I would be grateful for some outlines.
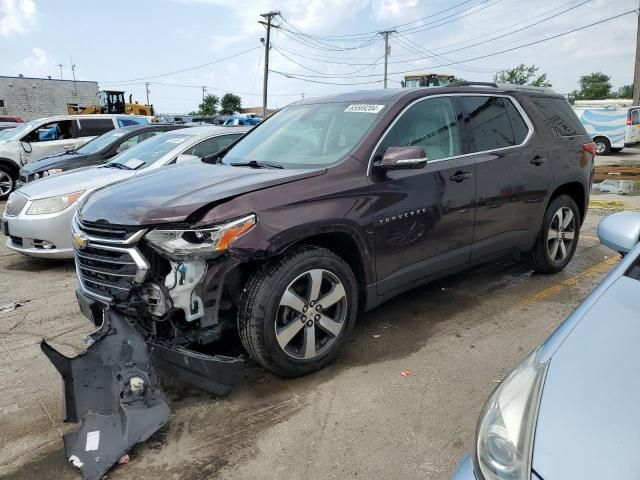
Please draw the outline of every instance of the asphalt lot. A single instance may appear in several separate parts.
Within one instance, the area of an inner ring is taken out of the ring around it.
[[[216,479],[339,479],[344,478],[447,479],[471,443],[478,414],[491,389],[521,360],[552,331],[595,286],[618,259],[615,253],[600,245],[594,233],[598,222],[607,211],[600,208],[589,210],[575,258],[564,272],[550,276],[534,275],[515,260],[495,263],[413,290],[360,317],[350,344],[337,363],[316,374],[296,380],[282,380],[256,367],[249,368],[245,382],[224,399],[216,399],[196,389],[171,381],[165,386],[173,411],[171,422],[147,442],[133,449],[129,465],[116,467],[108,477],[122,479]],[[0,473],[0,479],[58,478],[75,479],[80,475],[65,461],[61,433],[76,426],[62,424],[61,379],[38,347],[42,336],[69,356],[83,351],[82,338],[92,329],[76,307],[74,263],[28,259],[1,247],[0,252],[0,307],[14,300],[25,303],[11,312],[0,312]]]

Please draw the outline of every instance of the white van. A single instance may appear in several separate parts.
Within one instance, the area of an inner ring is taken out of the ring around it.
[[[640,143],[640,106],[631,106],[632,100],[616,99],[604,100],[576,101],[573,106],[574,111],[589,134],[596,144],[596,154],[601,155],[607,155],[613,152],[619,152],[625,147],[633,146]]]
[[[14,189],[20,167],[29,162],[45,157],[79,148],[93,138],[113,129],[130,125],[150,123],[148,118],[143,116],[125,115],[96,114],[92,115],[63,115],[34,120],[23,124],[19,124],[14,128],[7,130],[0,131],[0,199],[6,198]]]

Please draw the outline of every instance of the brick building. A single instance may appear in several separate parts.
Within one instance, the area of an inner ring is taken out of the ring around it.
[[[0,115],[17,115],[27,120],[67,113],[67,102],[85,106],[98,103],[98,82],[84,81],[62,80],[47,78],[33,78],[20,76],[16,77],[0,76]]]

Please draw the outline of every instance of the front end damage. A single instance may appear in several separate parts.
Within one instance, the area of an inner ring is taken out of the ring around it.
[[[80,423],[80,430],[64,435],[66,457],[82,472],[84,479],[98,479],[137,443],[144,441],[168,421],[170,410],[153,367],[217,395],[224,395],[241,380],[244,368],[244,352],[227,348],[225,341],[235,324],[235,313],[229,290],[229,281],[237,264],[233,259],[195,260],[169,258],[141,240],[147,230],[110,229],[73,220],[74,246],[79,287],[77,295],[81,311],[99,328],[86,339],[88,350],[74,358],[65,357],[43,340],[41,348],[62,376],[64,385],[65,421]]]

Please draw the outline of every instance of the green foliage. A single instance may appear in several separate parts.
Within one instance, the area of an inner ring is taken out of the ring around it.
[[[617,90],[616,95],[617,98],[626,99],[632,99],[633,97],[633,86],[634,85],[630,84],[628,85],[624,85]]]
[[[221,105],[220,113],[223,115],[232,115],[235,113],[240,111],[241,107],[241,98],[238,96],[231,93],[226,93],[222,98],[220,103]]]
[[[203,115],[215,115],[218,111],[218,105],[220,101],[219,97],[215,95],[209,94],[204,97],[203,102],[199,105],[198,114]]]
[[[546,72],[538,75],[539,67],[532,65],[528,66],[524,64],[521,64],[513,68],[495,74],[493,78],[494,82],[499,83],[503,83],[519,85],[529,85],[539,87],[552,87],[551,83],[548,81]]]
[[[572,93],[572,96],[577,100],[600,100],[610,98],[616,95],[612,91],[612,87],[609,76],[601,72],[596,72],[580,77],[579,81],[580,89]]]

